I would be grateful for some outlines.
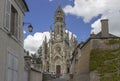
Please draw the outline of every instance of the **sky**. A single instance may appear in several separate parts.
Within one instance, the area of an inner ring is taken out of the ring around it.
[[[27,29],[28,24],[24,25],[24,48],[29,51],[33,53],[40,47],[46,35],[48,40],[49,40],[50,36],[49,32],[51,25],[54,30],[54,13],[58,6],[58,4],[61,4],[61,6],[65,14],[66,22],[66,28],[69,32],[75,36],[79,43],[86,40],[90,37],[90,34],[94,32],[96,34],[101,31],[101,25],[100,20],[103,19],[108,19],[109,27],[109,32],[117,36],[120,36],[120,4],[120,0],[26,0],[27,3],[30,11],[25,13],[25,17],[24,22],[27,23],[31,23],[33,27],[34,28],[32,33],[29,33]]]

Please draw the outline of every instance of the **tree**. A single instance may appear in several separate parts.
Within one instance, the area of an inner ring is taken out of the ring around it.
[[[32,60],[33,65],[36,67],[42,67],[42,47],[38,47],[40,48],[37,50],[37,53],[31,54]]]
[[[36,54],[31,54],[32,59],[32,63],[35,64],[36,64],[37,56]]]

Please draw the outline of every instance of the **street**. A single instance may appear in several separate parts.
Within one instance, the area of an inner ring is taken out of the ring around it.
[[[51,81],[70,81],[67,79],[69,79],[68,75],[64,75],[64,76],[59,77],[61,78],[57,78]]]
[[[63,78],[58,78],[52,81],[69,81]]]

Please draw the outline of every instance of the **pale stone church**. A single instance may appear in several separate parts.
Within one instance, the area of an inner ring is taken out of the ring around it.
[[[49,42],[47,42],[47,38],[45,38],[44,42],[43,40],[42,49],[42,55],[43,67],[43,71],[46,72],[50,72],[54,74],[61,75],[65,74],[69,72],[70,62],[71,56],[72,58],[72,53],[74,49],[74,48],[77,44],[77,42],[76,38],[72,35],[70,38],[69,33],[70,32],[66,32],[65,17],[65,15],[60,5],[59,5],[55,12],[54,17],[54,28],[53,30],[51,26],[50,31],[50,38]]]

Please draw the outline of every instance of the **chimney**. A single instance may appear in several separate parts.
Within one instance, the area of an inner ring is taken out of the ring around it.
[[[101,37],[106,38],[110,37],[109,36],[109,32],[108,23],[108,19],[105,19],[101,20],[101,27],[102,25],[101,30]]]
[[[94,38],[95,35],[93,31],[92,34],[89,36],[92,38]]]

